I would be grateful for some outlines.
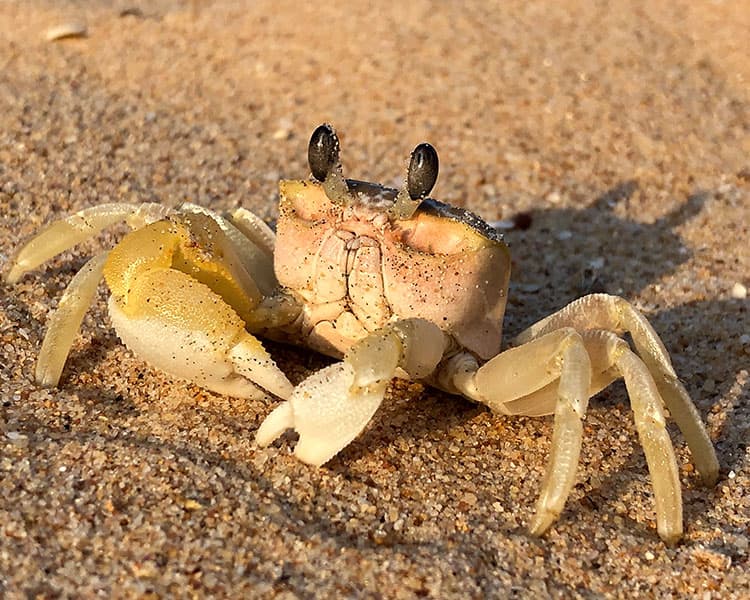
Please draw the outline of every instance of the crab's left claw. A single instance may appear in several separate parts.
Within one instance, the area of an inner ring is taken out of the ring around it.
[[[387,384],[401,369],[411,378],[418,379],[430,374],[440,361],[447,343],[444,335],[437,326],[423,319],[407,319],[386,326],[368,336],[350,349],[344,361],[332,365],[313,374],[295,388],[290,398],[275,409],[263,422],[256,435],[256,441],[261,446],[268,446],[287,429],[295,429],[300,435],[294,455],[307,464],[319,466],[328,461],[362,432],[383,400]]]

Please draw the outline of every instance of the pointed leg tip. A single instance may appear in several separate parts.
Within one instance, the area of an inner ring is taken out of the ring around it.
[[[545,510],[537,510],[530,522],[528,529],[531,535],[536,537],[540,537],[545,534],[557,519],[559,514]]]
[[[3,281],[8,284],[16,284],[30,269],[27,261],[21,261],[17,260],[20,257],[16,256],[16,260],[11,260],[11,261],[0,273],[0,281]]]
[[[681,525],[673,528],[663,527],[665,528],[659,527],[658,532],[659,536],[662,540],[667,546],[674,547],[681,540],[683,535],[683,531]]]
[[[54,373],[51,368],[41,367],[36,369],[35,380],[38,385],[43,388],[54,388],[58,386],[61,377],[61,373]]]
[[[699,473],[702,485],[708,488],[714,487],[718,481],[720,468],[719,467],[718,460],[714,457],[713,462],[709,466],[699,470]]]
[[[9,285],[13,285],[17,283],[20,279],[24,272],[20,272],[15,267],[8,272],[0,275],[0,281],[2,281]]]
[[[704,473],[699,473],[700,481],[701,485],[706,488],[713,488],[717,484],[719,476],[718,470]]]

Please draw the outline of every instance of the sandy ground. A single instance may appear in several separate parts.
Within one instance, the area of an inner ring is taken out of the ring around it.
[[[349,176],[399,185],[410,148],[426,138],[441,152],[442,172],[434,195],[494,220],[531,212],[530,229],[508,231],[515,270],[505,331],[511,334],[593,288],[623,295],[643,310],[659,331],[717,446],[722,473],[715,489],[701,488],[682,438],[672,425],[684,493],[686,534],[681,544],[669,549],[656,536],[649,476],[621,383],[591,401],[577,484],[558,523],[542,540],[529,537],[525,528],[538,493],[552,430],[552,419],[509,418],[419,385],[396,384],[365,434],[319,471],[294,461],[291,436],[263,451],[253,444],[254,431],[272,406],[214,395],[154,371],[123,347],[107,323],[104,285],[69,359],[59,389],[40,389],[32,379],[45,321],[72,275],[100,245],[114,242],[122,228],[64,254],[12,286],[0,286],[0,591],[4,598],[212,596],[283,597],[750,597],[750,454],[750,311],[741,286],[749,286],[750,161],[748,2],[535,2],[397,3],[374,12],[369,3],[223,2],[0,2],[0,267],[22,239],[57,217],[96,203],[157,201],[171,206],[188,199],[219,210],[242,205],[273,221],[279,177],[305,177],[307,136],[323,120],[338,126]],[[306,351],[270,347],[295,382],[327,362]],[[43,33],[70,18],[85,18],[89,37],[49,43]]]

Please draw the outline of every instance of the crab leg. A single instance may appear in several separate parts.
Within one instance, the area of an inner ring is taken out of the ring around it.
[[[103,269],[108,253],[104,252],[89,260],[77,273],[70,282],[59,302],[58,307],[48,320],[48,325],[37,363],[35,375],[36,381],[43,386],[57,386],[66,360],[86,311],[91,304],[102,275]]]
[[[555,413],[555,427],[553,435],[551,455],[536,512],[530,526],[531,532],[539,536],[557,519],[572,486],[581,438],[580,419],[585,411],[588,397],[616,378],[624,377],[636,423],[649,468],[655,497],[657,524],[660,537],[671,544],[682,536],[682,504],[677,465],[672,444],[666,429],[661,399],[652,376],[645,364],[626,344],[612,332],[600,330],[587,331],[580,334],[569,328],[544,334],[523,345],[503,353],[473,373],[469,361],[465,357],[461,366],[456,359],[441,376],[444,383],[452,376],[455,388],[468,397],[488,405],[497,412],[532,415]],[[585,387],[581,379],[583,366],[589,361],[594,375]],[[584,402],[569,402],[570,390],[575,390]],[[548,379],[553,378],[560,372],[555,398],[552,394],[556,382],[545,384]],[[534,360],[537,366],[523,371],[525,365]],[[586,359],[580,353],[583,349]]]
[[[677,377],[668,354],[658,335],[643,315],[624,299],[604,294],[593,294],[579,299],[555,313],[533,325],[519,335],[515,341],[521,344],[560,327],[573,327],[580,331],[591,329],[605,329],[619,334],[626,331],[630,332],[637,351],[653,377],[660,396],[684,436],[704,484],[710,486],[717,481],[719,468],[716,453],[700,416],[683,385]]]
[[[392,323],[374,332],[351,348],[343,361],[330,366],[312,375],[296,387],[289,399],[270,413],[257,432],[256,441],[261,446],[268,446],[287,429],[294,428],[300,435],[294,454],[304,462],[318,467],[326,462],[352,441],[365,427],[383,400],[387,384],[402,369],[410,378],[423,378],[433,371],[441,359],[448,341],[442,331],[435,325],[423,319],[407,319]]]
[[[558,382],[554,381],[540,389],[527,395],[502,405],[503,414],[530,416],[536,417],[548,415],[554,413],[558,395]],[[591,381],[588,393],[590,399],[617,379],[618,375],[610,369],[598,373],[592,366]],[[593,364],[593,357],[589,354],[590,358]],[[585,334],[584,335],[584,343],[586,343]]]
[[[622,377],[625,382],[640,439],[648,465],[655,496],[657,528],[660,536],[668,543],[674,543],[682,536],[682,502],[677,464],[672,443],[667,431],[661,397],[650,372],[644,363],[630,348],[626,342],[610,331],[600,330],[590,330],[581,335],[595,371],[601,373],[595,386],[592,378],[591,394],[595,393],[600,384]],[[525,398],[518,401],[520,409]]]
[[[636,354],[632,352],[626,343],[610,333],[602,332],[606,345],[606,353],[617,370],[624,378],[640,439],[648,465],[655,497],[657,528],[660,537],[669,544],[675,543],[682,535],[682,502],[678,469],[672,443],[666,428],[665,418],[659,393],[653,378],[646,365]]]
[[[240,207],[235,210],[229,219],[235,227],[243,233],[245,237],[267,253],[271,257],[273,257],[275,248],[275,233],[261,218],[244,208]]]
[[[26,273],[60,253],[76,245],[93,237],[105,228],[126,219],[132,227],[136,228],[143,223],[148,223],[162,218],[171,212],[170,208],[154,203],[144,203],[140,205],[134,205],[123,203],[109,203],[85,209],[67,217],[53,222],[36,234],[21,247],[11,263],[11,267],[6,276],[6,282],[15,283]]]
[[[559,379],[554,410],[554,428],[549,460],[535,514],[530,525],[531,532],[539,536],[557,519],[573,486],[582,440],[582,422],[588,403],[591,380],[591,364],[581,336],[572,327],[551,332],[528,343],[500,354],[478,369],[469,355],[459,355],[447,363],[438,377],[439,383],[450,390],[452,384],[454,390],[489,407],[494,411],[507,414],[505,403],[536,391]]]

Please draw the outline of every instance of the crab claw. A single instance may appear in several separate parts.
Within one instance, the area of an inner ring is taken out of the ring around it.
[[[299,439],[294,452],[295,456],[307,464],[320,466],[329,460],[361,433],[383,400],[387,382],[377,385],[353,388],[354,380],[354,368],[347,362],[340,362],[316,372],[295,388],[288,401],[284,402],[268,415],[257,432],[256,441],[261,447],[268,446],[287,429],[293,429],[299,433]]]
[[[400,373],[414,379],[421,379],[432,373],[442,357],[448,342],[443,333],[436,325],[423,319],[412,318],[391,323],[362,339],[351,348],[342,362],[336,363],[313,374],[295,388],[288,400],[271,412],[257,432],[256,441],[262,447],[269,445],[287,429],[295,429],[300,435],[294,454],[300,460],[311,465],[320,466],[329,460],[362,432],[382,402],[388,383]]]

